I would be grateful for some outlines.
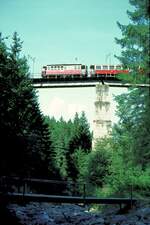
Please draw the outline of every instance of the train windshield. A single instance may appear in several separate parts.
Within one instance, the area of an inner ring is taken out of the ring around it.
[[[81,69],[85,69],[85,65],[81,65]]]

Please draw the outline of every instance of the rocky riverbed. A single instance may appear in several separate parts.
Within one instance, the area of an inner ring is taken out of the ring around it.
[[[87,211],[87,208],[76,205],[70,204],[65,204],[57,205],[59,204],[41,203],[30,203],[25,205],[11,204],[7,205],[7,212],[5,216],[3,216],[2,221],[0,218],[0,225],[56,225],[60,224],[61,225],[150,225],[150,207],[148,204],[146,205],[135,207],[131,210],[127,212],[120,212],[118,208],[107,209],[103,213]]]

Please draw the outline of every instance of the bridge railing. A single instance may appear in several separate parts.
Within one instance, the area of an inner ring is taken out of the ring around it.
[[[25,194],[26,193],[46,194],[52,195],[53,194],[57,195],[76,196],[85,196],[86,194],[86,187],[85,183],[69,181],[51,180],[46,179],[28,178],[16,177],[12,177],[2,176],[0,179],[0,192],[12,192]]]
[[[60,181],[56,180],[38,179],[30,178],[14,177],[10,177],[2,176],[4,177],[0,177],[0,194],[1,200],[5,199],[14,201],[25,202],[32,201],[36,201],[40,202],[41,201],[61,203],[80,203],[84,204],[84,205],[93,203],[98,204],[119,204],[121,210],[121,205],[124,204],[130,207],[136,203],[136,199],[134,199],[132,193],[131,194],[128,198],[120,198],[122,197],[116,198],[107,198],[89,197],[86,192],[86,184],[84,183],[75,183],[71,181]]]

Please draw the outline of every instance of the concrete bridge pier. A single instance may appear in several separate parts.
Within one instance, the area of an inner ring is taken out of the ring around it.
[[[93,121],[94,125],[93,134],[93,144],[92,142],[93,147],[94,147],[96,140],[100,138],[104,138],[104,137],[108,136],[111,130],[111,122],[112,124],[111,117],[111,111],[110,113],[111,101],[109,91],[109,87],[108,85],[98,84],[96,86],[96,101],[94,102],[95,106],[95,118]]]

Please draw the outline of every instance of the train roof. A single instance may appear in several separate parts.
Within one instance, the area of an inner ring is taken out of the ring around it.
[[[59,64],[48,64],[45,66],[63,66],[76,65],[85,65],[83,64],[79,63],[81,64],[77,63],[65,64],[61,64],[57,63]]]
[[[122,66],[122,64],[89,64],[92,65],[105,66]]]

